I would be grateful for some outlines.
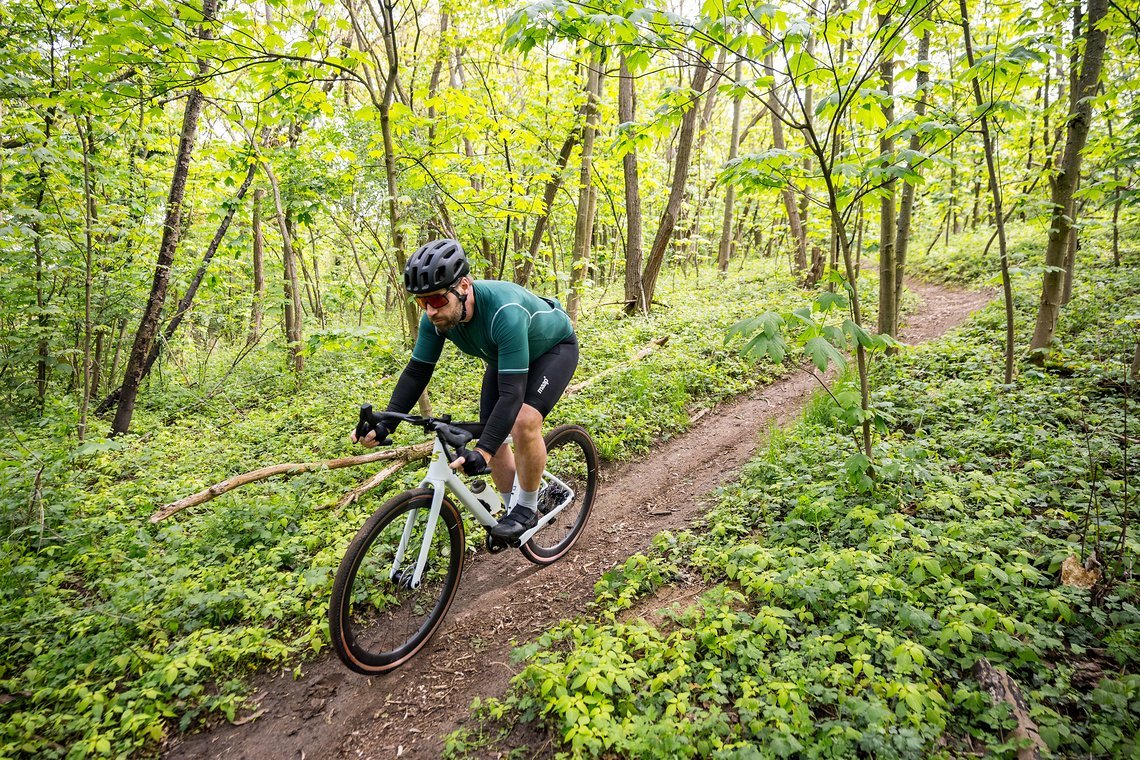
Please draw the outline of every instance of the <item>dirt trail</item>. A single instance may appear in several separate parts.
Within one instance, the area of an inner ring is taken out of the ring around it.
[[[601,574],[647,546],[659,531],[683,528],[707,510],[713,490],[735,478],[741,466],[752,457],[773,426],[784,425],[796,417],[819,384],[804,373],[796,373],[708,412],[687,432],[657,447],[649,457],[605,469],[590,523],[574,551],[556,565],[539,569],[514,551],[492,556],[482,552],[467,564],[457,597],[443,626],[419,657],[393,674],[371,679],[349,672],[330,654],[304,665],[303,676],[295,679],[291,672],[260,677],[255,686],[256,707],[240,725],[222,724],[202,733],[174,738],[165,749],[164,757],[256,759],[438,757],[445,736],[459,725],[473,697],[501,695],[517,667],[508,663],[512,640],[527,641],[560,619],[582,613],[593,596],[593,587]],[[910,281],[923,303],[902,329],[903,341],[916,343],[933,338],[958,325],[988,300],[990,294],[952,290]]]

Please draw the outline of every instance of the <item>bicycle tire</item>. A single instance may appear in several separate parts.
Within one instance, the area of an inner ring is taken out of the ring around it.
[[[454,504],[445,497],[433,533],[429,557],[420,585],[414,589],[407,588],[402,571],[414,571],[434,493],[430,488],[420,488],[394,496],[368,518],[347,548],[334,580],[328,615],[332,646],[343,663],[353,671],[367,675],[383,674],[400,666],[417,654],[437,630],[454,598],[462,572],[465,547],[463,522]],[[407,523],[407,516],[415,510],[416,516],[401,571],[392,577],[392,560]]]
[[[571,486],[574,491],[574,499],[549,523],[519,549],[529,561],[539,565],[549,565],[563,557],[577,541],[588,519],[596,492],[598,473],[598,455],[595,445],[586,430],[577,425],[563,425],[552,430],[545,438],[548,455],[547,470]],[[543,502],[544,492],[540,491],[540,514],[545,506]],[[544,482],[544,491],[552,486]]]

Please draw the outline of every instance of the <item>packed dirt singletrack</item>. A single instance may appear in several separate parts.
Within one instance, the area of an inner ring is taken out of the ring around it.
[[[770,385],[757,388],[701,417],[688,431],[665,442],[634,461],[604,466],[590,521],[574,549],[562,560],[544,569],[531,564],[516,550],[494,555],[482,552],[467,561],[457,597],[440,630],[416,659],[388,676],[369,678],[352,673],[328,652],[302,665],[298,677],[292,668],[255,678],[250,709],[230,723],[222,722],[196,734],[173,736],[162,749],[166,758],[285,759],[439,757],[445,736],[462,724],[473,698],[502,695],[518,666],[510,663],[511,642],[524,643],[562,619],[585,613],[600,575],[647,547],[657,532],[688,528],[709,508],[716,488],[735,479],[742,465],[758,452],[771,428],[793,422],[820,383],[813,376],[797,371]],[[911,345],[934,338],[959,325],[991,298],[991,293],[956,290],[908,280],[908,287],[922,302],[906,319],[900,338]]]

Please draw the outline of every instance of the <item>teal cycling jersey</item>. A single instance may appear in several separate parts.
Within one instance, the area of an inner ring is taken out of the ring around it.
[[[441,335],[425,314],[421,318],[412,359],[434,366],[441,354],[445,339],[450,340],[464,353],[483,359],[500,373],[511,374],[526,373],[533,361],[573,334],[573,326],[566,312],[555,304],[531,293],[523,287],[508,282],[477,280],[473,282],[474,296],[474,315],[470,321],[459,324]]]

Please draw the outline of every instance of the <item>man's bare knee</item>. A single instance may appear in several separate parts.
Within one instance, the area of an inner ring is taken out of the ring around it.
[[[542,414],[535,408],[527,404],[523,404],[517,416],[512,431],[513,438],[517,440],[525,440],[529,438],[541,437],[543,418]]]

